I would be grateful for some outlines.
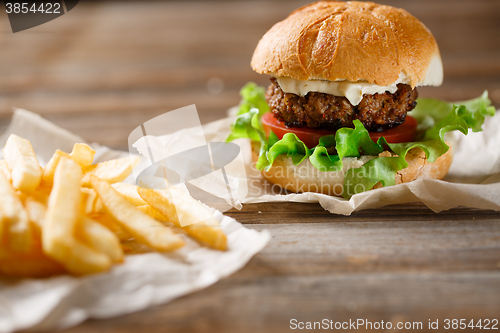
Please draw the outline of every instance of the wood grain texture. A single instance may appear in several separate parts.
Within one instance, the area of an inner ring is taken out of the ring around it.
[[[141,328],[161,332],[290,332],[290,320],[294,318],[300,321],[320,321],[325,318],[337,321],[347,321],[361,318],[373,321],[422,321],[425,326],[429,319],[461,318],[472,319],[497,318],[500,305],[500,224],[499,213],[471,211],[467,209],[457,209],[451,214],[439,214],[440,218],[434,219],[435,214],[420,205],[397,206],[375,211],[356,213],[347,218],[320,213],[321,207],[313,204],[302,205],[303,211],[292,204],[281,204],[271,211],[272,205],[264,204],[259,207],[262,216],[282,215],[283,220],[274,225],[265,223],[246,225],[251,228],[271,231],[273,238],[267,247],[252,259],[241,271],[205,290],[181,298],[171,303],[119,318],[102,321],[90,320],[68,332],[127,332]],[[418,211],[428,218],[412,221],[405,210]],[[234,217],[239,218],[246,213],[231,213]],[[468,218],[455,219],[459,215]]]
[[[0,14],[0,130],[7,125],[14,106],[34,111],[90,141],[96,141],[114,148],[126,149],[128,133],[139,124],[167,111],[196,103],[202,122],[207,122],[224,116],[227,109],[239,102],[238,90],[249,80],[268,85],[268,77],[252,72],[249,64],[253,50],[261,36],[276,22],[286,17],[292,11],[307,1],[84,1],[68,14],[41,26],[12,35],[5,13]],[[500,2],[495,0],[439,0],[402,1],[388,0],[379,2],[405,8],[428,26],[435,36],[440,47],[444,65],[445,82],[441,88],[420,88],[420,96],[459,100],[477,96],[487,88],[495,104],[500,107],[500,39],[495,35],[500,29]],[[221,79],[224,85],[222,92],[213,95],[207,88],[207,82],[214,77]]]
[[[256,230],[270,229],[273,237],[269,245],[240,271],[210,287],[167,304],[129,315],[107,320],[90,320],[68,332],[289,332],[289,320],[314,321],[326,318],[338,321],[361,318],[376,321],[421,321],[425,324],[429,319],[462,318],[469,319],[500,318],[500,212],[460,208],[436,214],[421,204],[398,205],[341,216],[329,214],[316,204],[279,203],[247,205],[242,211],[231,210],[227,214]],[[227,109],[239,102],[238,90],[249,80],[267,86],[268,78],[252,72],[249,65],[252,52],[260,37],[276,22],[307,1],[245,1],[83,1],[68,14],[45,25],[12,35],[5,13],[0,15],[0,131],[8,125],[14,105],[33,111],[92,142],[126,150],[128,133],[141,123],[167,111],[195,103],[203,123],[223,117]],[[495,105],[500,107],[500,0],[402,0],[382,0],[378,2],[405,8],[430,28],[439,44],[444,64],[445,82],[440,88],[419,88],[420,96],[457,100],[475,97],[487,88]],[[222,91],[212,94],[206,85],[214,77],[224,82]]]

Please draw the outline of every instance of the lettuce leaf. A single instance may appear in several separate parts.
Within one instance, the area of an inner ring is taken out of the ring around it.
[[[258,119],[258,109],[252,109],[247,112],[237,116],[237,117],[231,126],[231,132],[226,140],[228,142],[240,138],[249,138],[255,141],[260,141],[260,136],[257,129],[252,126],[252,120],[256,115]]]
[[[268,140],[266,137],[260,122],[260,117],[265,113],[269,111],[269,107],[265,98],[265,89],[256,85],[255,83],[249,81],[240,91],[240,93],[242,100],[239,105],[239,109],[235,120],[231,126],[231,131],[226,140],[227,142],[241,138],[249,138],[255,141],[260,141],[261,145],[259,159],[257,163],[257,168],[262,169],[270,164],[266,157],[268,146]]]
[[[321,138],[318,146],[314,148],[310,158],[312,165],[321,171],[340,171],[343,167],[342,159],[345,157],[359,157],[362,155],[377,155],[384,150],[382,145],[374,142],[370,137],[368,132],[359,120],[354,120],[355,128],[342,128],[337,131],[335,136],[329,135]],[[327,147],[335,146],[336,154],[330,156]]]
[[[417,106],[408,114],[417,119],[419,125],[417,129],[420,133],[422,133],[431,128],[438,122],[447,116],[452,112],[454,105],[463,105],[468,109],[474,111],[473,113],[476,114],[478,110],[485,110],[486,114],[494,113],[495,109],[491,106],[491,102],[488,97],[488,92],[484,91],[482,95],[474,99],[452,103],[447,102],[435,99],[427,99],[419,98],[417,101]],[[475,126],[473,129],[474,132],[480,131],[480,126]],[[484,111],[481,114],[485,115]]]
[[[480,131],[486,116],[492,116],[496,113],[494,107],[489,106],[489,103],[477,103],[473,99],[470,103],[465,103],[459,106],[452,106],[452,110],[424,133],[422,141],[405,143],[391,144],[386,142],[385,138],[382,137],[378,142],[388,146],[393,153],[397,155],[393,157],[378,157],[366,163],[360,168],[353,169],[345,176],[343,197],[348,198],[355,194],[371,189],[374,185],[380,181],[383,186],[387,186],[394,185],[397,171],[407,168],[408,164],[405,159],[408,151],[414,148],[419,148],[423,150],[429,162],[433,162],[448,151],[449,147],[446,145],[444,137],[446,133],[454,130],[458,130],[467,136],[469,128],[475,132]],[[487,97],[487,93],[482,95]],[[466,105],[470,105],[468,109]]]
[[[291,158],[294,165],[298,165],[308,157],[310,156],[311,152],[308,148],[295,134],[291,133],[286,133],[283,138],[272,145],[268,150],[267,157],[268,161],[267,168],[269,168],[274,162],[274,161],[279,155],[284,154]]]
[[[269,111],[269,107],[265,98],[265,88],[258,86],[253,82],[249,82],[240,90],[240,94],[242,98],[239,108],[238,115],[240,115],[248,112],[252,109],[255,108],[259,110],[259,118],[265,113]]]
[[[316,169],[325,172],[343,170],[343,157],[359,157],[363,155],[375,156],[362,166],[358,168],[349,169],[344,176],[344,197],[349,199],[352,195],[372,189],[379,182],[384,186],[394,185],[397,171],[407,168],[406,155],[412,148],[419,148],[423,150],[429,162],[433,162],[448,151],[449,147],[445,143],[444,137],[447,132],[457,130],[466,135],[470,129],[475,132],[480,131],[486,117],[495,115],[495,108],[491,104],[486,91],[478,98],[454,104],[434,99],[418,99],[417,107],[410,113],[419,122],[417,142],[390,144],[382,136],[376,143],[371,140],[368,132],[359,120],[353,121],[355,128],[341,128],[335,134],[323,136],[316,147],[310,149],[293,133],[286,133],[281,140],[272,131],[267,139],[260,119],[269,109],[265,97],[265,89],[249,82],[241,91],[242,100],[240,104],[238,115],[231,128],[231,133],[227,139],[229,141],[239,138],[249,138],[261,143],[260,154],[256,166],[259,170],[270,169],[277,157],[283,154],[291,158],[295,165],[302,163],[307,158]],[[384,151],[384,147],[389,147],[394,156],[384,157],[377,156]]]

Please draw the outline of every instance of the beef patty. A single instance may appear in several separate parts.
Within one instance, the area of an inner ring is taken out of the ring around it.
[[[396,126],[404,122],[407,113],[415,107],[418,94],[417,90],[408,85],[402,84],[397,84],[398,90],[393,94],[388,92],[370,95],[364,94],[362,100],[357,106],[353,106],[345,97],[316,92],[310,92],[304,96],[283,92],[275,78],[271,78],[271,84],[266,91],[266,98],[271,110],[276,118],[284,122],[289,127],[304,127],[333,130],[343,127],[354,127],[353,120],[359,119],[367,130],[379,132]]]

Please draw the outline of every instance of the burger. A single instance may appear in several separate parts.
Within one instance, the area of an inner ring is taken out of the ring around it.
[[[467,135],[469,130],[480,131],[485,117],[495,114],[486,92],[477,99],[454,104],[432,99],[418,99],[417,86],[440,86],[443,80],[443,69],[439,49],[435,39],[423,23],[403,9],[367,2],[320,1],[295,10],[284,20],[274,25],[260,40],[252,56],[251,65],[257,73],[270,75],[271,83],[267,89],[249,82],[241,91],[242,100],[228,139],[248,138],[252,140],[252,152],[256,167],[267,181],[293,192],[315,192],[346,197],[375,188],[408,182],[418,179],[442,179],[447,173],[452,161],[452,136],[446,133],[458,130]]]

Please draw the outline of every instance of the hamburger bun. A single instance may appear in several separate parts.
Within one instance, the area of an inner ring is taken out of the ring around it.
[[[272,83],[266,94],[267,101],[274,116],[293,132],[292,127],[324,128],[333,132],[340,127],[352,127],[350,116],[362,122],[365,129],[380,132],[396,127],[403,123],[407,113],[415,107],[416,86],[431,85],[441,85],[443,78],[443,69],[438,46],[432,34],[423,23],[403,9],[368,2],[348,1],[319,1],[295,10],[287,18],[273,26],[260,40],[253,54],[251,65],[256,72],[273,76]],[[344,176],[349,169],[358,168],[376,156],[347,157],[343,159],[343,169],[335,172],[323,172],[315,168],[307,158],[298,165],[294,165],[291,158],[283,154],[277,157],[269,170],[262,170],[263,178],[292,192],[314,192],[342,196],[344,189]],[[407,183],[417,179],[441,179],[448,173],[452,160],[452,149],[430,164],[421,148],[413,148],[405,157],[409,167],[396,172],[395,184]],[[339,89],[339,94],[317,88],[323,83],[330,86],[344,85],[351,86],[375,86],[374,92],[362,93],[362,100],[353,105],[345,92]],[[285,85],[288,80],[313,90],[299,91],[282,87],[280,81]],[[260,142],[252,142],[252,153],[254,162],[258,159]],[[388,158],[392,153],[384,150],[379,156]],[[379,182],[374,188],[383,186]],[[401,115],[400,119],[394,115]]]
[[[364,155],[359,158],[349,157],[343,159],[343,170],[333,172],[323,172],[318,170],[306,159],[298,165],[294,165],[291,158],[284,155],[279,155],[269,169],[261,172],[264,178],[272,184],[276,184],[289,191],[294,192],[312,192],[321,193],[329,195],[342,196],[344,180],[344,175],[348,169],[361,167],[365,163],[374,157]],[[452,148],[450,141],[445,142],[451,148],[433,163],[428,162],[425,154],[423,150],[419,148],[415,148],[409,151],[405,159],[408,164],[408,167],[397,172],[395,179],[396,184],[406,183],[419,179],[441,179],[445,177],[451,165],[453,157]],[[257,162],[259,155],[260,143],[252,140],[252,161]],[[394,156],[389,151],[385,151],[378,155],[384,157]],[[374,188],[382,187],[382,183],[377,183]]]
[[[256,72],[277,77],[287,77],[299,80],[316,80],[362,82],[372,83],[381,86],[388,86],[396,82],[407,84],[412,87],[424,85],[441,85],[443,78],[443,70],[438,46],[433,36],[424,24],[403,9],[367,2],[320,1],[295,10],[284,20],[274,25],[260,40],[253,54],[251,65]]]

